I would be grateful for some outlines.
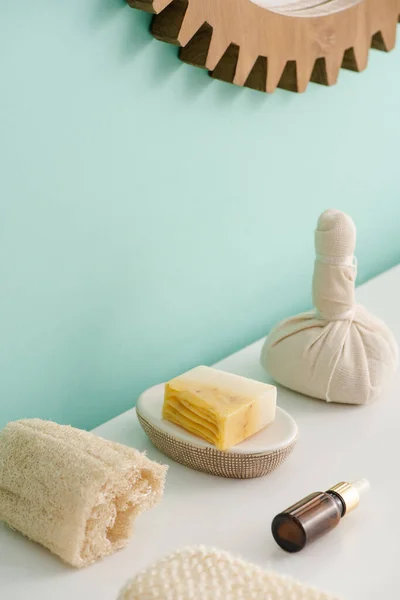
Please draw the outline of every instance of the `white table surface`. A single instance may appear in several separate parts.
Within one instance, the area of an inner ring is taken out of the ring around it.
[[[300,437],[294,452],[283,466],[264,478],[252,480],[227,480],[195,472],[166,458],[152,446],[139,426],[134,409],[104,424],[95,431],[102,436],[147,451],[150,458],[170,465],[164,499],[159,506],[139,518],[132,540],[128,548],[85,570],[77,571],[66,566],[44,549],[0,524],[0,600],[114,600],[121,586],[139,570],[166,554],[187,545],[206,544],[230,551],[244,558],[334,593],[346,600],[397,600],[400,596],[400,473],[398,462],[400,454],[400,376],[399,371],[386,393],[371,405],[360,407],[331,405],[280,389],[277,402],[298,421]],[[311,492],[326,489],[340,480],[369,477],[372,487],[357,511],[346,517],[334,531],[296,555],[285,554],[274,542],[270,533],[271,520],[276,513]],[[400,341],[400,265],[358,288],[356,299],[386,321]],[[223,360],[217,367],[267,382],[268,378],[258,364],[262,340]]]

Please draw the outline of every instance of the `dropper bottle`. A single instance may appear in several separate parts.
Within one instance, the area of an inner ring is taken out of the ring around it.
[[[300,551],[308,544],[336,527],[342,518],[358,506],[361,494],[369,489],[369,483],[365,478],[351,483],[343,482],[337,484],[325,492],[317,492],[308,496],[279,514],[272,521],[272,533],[275,540],[282,549],[291,553]]]

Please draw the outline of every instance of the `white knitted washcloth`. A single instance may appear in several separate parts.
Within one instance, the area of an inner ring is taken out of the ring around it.
[[[339,600],[332,596],[270,571],[266,571],[255,565],[234,557],[226,552],[200,546],[182,550],[160,561],[138,575],[125,586],[118,597],[119,600]]]
[[[41,544],[70,564],[76,567],[84,567],[126,545],[132,532],[133,523],[138,515],[158,502],[162,498],[166,468],[150,460],[143,454],[132,448],[108,441],[88,432],[38,419],[10,422],[0,433],[0,519],[32,540]]]
[[[363,404],[379,395],[398,365],[398,348],[393,335],[384,323],[355,302],[356,262],[354,256],[356,237],[356,228],[351,218],[338,210],[327,210],[320,216],[315,233],[316,256],[313,281],[313,299],[315,310],[300,314],[278,323],[268,336],[261,353],[261,364],[277,382],[300,393],[331,402],[354,404]]]

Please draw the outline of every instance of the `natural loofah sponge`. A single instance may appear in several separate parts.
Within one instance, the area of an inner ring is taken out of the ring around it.
[[[88,432],[38,419],[10,422],[0,433],[0,519],[32,540],[41,544],[75,567],[84,567],[126,545],[131,534],[134,520],[141,513],[161,500],[165,481],[166,467],[153,462],[143,454],[132,448],[108,441]]]
[[[356,228],[351,218],[338,210],[326,210],[319,219],[315,235],[316,256],[313,280],[313,300],[316,310],[300,314],[283,321],[274,328],[266,339],[261,356],[261,364],[278,383],[304,394],[331,402],[354,404],[363,404],[376,397],[395,370],[398,363],[398,348],[392,333],[382,321],[372,315],[363,307],[355,303],[356,262],[354,256],[356,237]]]
[[[226,552],[199,546],[179,551],[157,563],[131,580],[122,591],[118,600],[336,600],[332,596],[271,571],[266,571],[255,565],[236,558]]]

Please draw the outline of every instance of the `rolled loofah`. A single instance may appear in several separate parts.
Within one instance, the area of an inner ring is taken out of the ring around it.
[[[327,210],[320,216],[315,233],[316,256],[313,280],[313,301],[315,310],[297,315],[281,322],[268,335],[261,354],[261,364],[277,382],[300,393],[331,402],[354,404],[364,404],[379,395],[383,387],[394,372],[398,363],[398,348],[393,335],[383,322],[371,314],[362,306],[355,303],[356,262],[354,256],[356,237],[356,228],[351,218],[338,210]]]
[[[135,449],[105,440],[93,434],[70,427],[36,419],[10,422],[0,433],[0,519],[32,540],[41,544],[73,566],[84,567],[126,546],[132,531],[133,522],[139,514],[156,504],[162,496],[167,468],[153,462]]]
[[[255,565],[233,557],[229,553],[200,546],[179,551],[157,563],[131,580],[120,593],[118,600],[336,600],[333,596],[329,595],[271,571],[266,571]]]

